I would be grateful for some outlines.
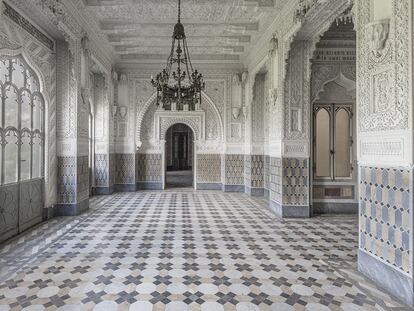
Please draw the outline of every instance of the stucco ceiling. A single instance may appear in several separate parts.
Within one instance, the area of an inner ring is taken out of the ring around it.
[[[242,56],[258,39],[262,33],[276,16],[285,0],[182,0],[182,22],[185,27],[190,52],[193,62],[239,62]],[[177,20],[177,0],[83,0],[86,10],[96,21],[118,57],[118,62],[134,63],[145,62],[164,62],[170,50],[173,27]]]

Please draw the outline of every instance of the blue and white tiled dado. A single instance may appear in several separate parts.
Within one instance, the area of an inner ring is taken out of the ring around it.
[[[136,182],[161,182],[162,178],[162,158],[161,154],[136,154],[136,161],[135,165],[136,169]]]
[[[230,154],[226,154],[225,156],[224,154],[225,161],[224,165],[225,185],[244,185],[244,155],[238,154],[234,155]]]
[[[412,273],[411,262],[410,235],[412,234],[410,230],[411,226],[411,195],[410,191],[411,171],[402,169],[364,167],[360,167],[360,248],[385,261],[405,273]]]
[[[308,162],[310,161],[306,158],[283,158],[282,161],[283,169],[282,167],[283,195],[283,205],[292,205],[303,206],[309,204],[309,167]]]

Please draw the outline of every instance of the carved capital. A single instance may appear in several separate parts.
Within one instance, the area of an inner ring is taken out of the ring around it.
[[[119,106],[118,111],[119,116],[122,120],[126,120],[125,119],[128,113],[128,107],[124,106]]]
[[[89,58],[91,56],[90,41],[86,33],[82,36],[81,43],[82,50],[85,55],[85,56]]]
[[[112,81],[116,83],[118,82],[118,77],[119,79],[118,73],[114,70],[111,71]]]
[[[269,49],[268,53],[270,57],[272,57],[278,49],[278,40],[275,34],[274,34],[270,40],[269,43]]]
[[[271,105],[275,106],[277,101],[278,95],[278,89],[274,88],[275,89],[269,89],[269,98]]]
[[[74,36],[71,33],[67,32],[65,28],[59,26],[58,28],[61,30],[65,41],[68,45],[69,54],[70,53],[72,57],[76,57],[74,56],[79,55],[79,52],[80,40],[78,39]]]
[[[114,119],[118,114],[118,110],[119,112],[118,108],[120,108],[116,105],[112,105],[111,110],[111,115]]]
[[[121,73],[119,79],[119,83],[122,85],[126,85],[128,82],[128,78],[127,74],[123,73]]]
[[[248,116],[248,114],[249,110],[247,106],[243,106],[242,108],[242,112],[245,119],[247,120]]]
[[[240,107],[233,107],[232,110],[232,114],[234,119],[236,120],[238,119],[240,115],[241,109]]]
[[[241,76],[241,82],[244,87],[248,81],[248,77],[249,77],[248,71],[244,71]]]
[[[88,99],[89,101],[90,92],[89,88],[81,88],[81,93],[84,103],[87,103]]]
[[[240,85],[241,81],[241,78],[239,74],[234,74],[232,78],[232,83],[235,85]]]
[[[376,58],[379,58],[383,56],[385,52],[387,47],[387,43],[389,36],[390,23],[390,19],[386,19],[382,20],[378,20],[367,25],[369,37],[369,44],[371,55]]]
[[[90,89],[88,88],[81,88],[81,93],[82,101],[83,105],[88,109],[89,113],[91,108],[90,105]]]

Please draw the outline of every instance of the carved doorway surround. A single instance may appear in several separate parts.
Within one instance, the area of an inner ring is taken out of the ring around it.
[[[166,141],[166,134],[169,128],[175,124],[185,124],[193,131],[194,139],[194,148],[193,153],[194,157],[193,166],[194,180],[193,182],[195,191],[197,188],[197,149],[198,144],[205,140],[205,128],[206,120],[204,111],[170,111],[158,110],[155,114],[155,136],[158,141],[161,148],[162,160],[162,189],[164,190],[166,186],[166,147],[165,149]]]

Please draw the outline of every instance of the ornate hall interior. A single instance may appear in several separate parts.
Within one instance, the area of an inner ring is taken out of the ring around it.
[[[0,310],[207,311],[326,311],[414,310],[414,198],[414,0],[0,0]]]

